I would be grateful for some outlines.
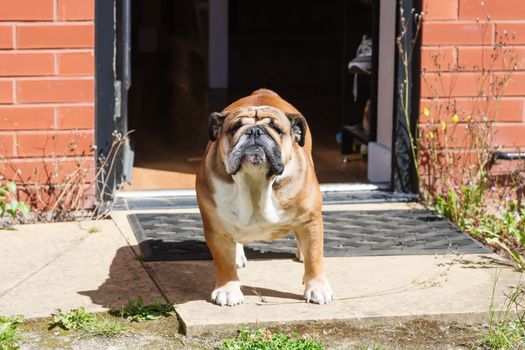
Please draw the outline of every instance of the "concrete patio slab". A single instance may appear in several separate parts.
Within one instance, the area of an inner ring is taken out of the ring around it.
[[[521,274],[515,272],[506,262],[495,254],[481,255],[361,257],[349,258],[326,258],[326,269],[335,294],[334,302],[327,305],[306,304],[302,299],[302,264],[289,260],[250,261],[247,268],[238,270],[246,297],[245,304],[234,307],[222,307],[211,304],[208,300],[214,283],[214,273],[212,261],[189,262],[153,262],[144,264],[170,301],[177,302],[177,311],[188,335],[196,335],[231,328],[245,327],[249,325],[266,325],[286,323],[324,322],[339,321],[360,325],[379,323],[385,324],[418,318],[477,323],[487,319],[494,284],[498,275],[494,300],[495,307],[501,309],[505,298],[505,293],[519,282]]]
[[[160,293],[141,265],[113,222],[108,220],[94,222],[21,225],[10,231],[0,230],[0,255],[2,259],[2,267],[0,271],[0,315],[21,314],[29,318],[46,316],[59,310],[67,310],[83,306],[89,311],[100,311],[125,304],[129,300],[141,296],[148,302],[162,297]],[[96,227],[98,232],[90,233],[90,227]]]

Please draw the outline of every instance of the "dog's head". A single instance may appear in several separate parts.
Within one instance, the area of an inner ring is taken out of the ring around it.
[[[211,141],[218,142],[218,148],[228,174],[235,175],[241,168],[254,169],[268,169],[267,176],[279,175],[283,173],[286,164],[291,157],[294,145],[304,146],[308,126],[305,119],[302,115],[285,113],[277,108],[266,106],[260,107],[242,107],[231,111],[211,113],[209,121],[209,137]]]

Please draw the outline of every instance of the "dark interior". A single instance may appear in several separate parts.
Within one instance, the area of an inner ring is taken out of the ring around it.
[[[342,0],[330,2],[288,0],[282,1],[229,0],[229,72],[227,89],[208,89],[208,2],[204,0],[134,0],[132,4],[132,84],[129,97],[129,129],[133,130],[132,145],[135,151],[135,166],[187,173],[194,173],[207,142],[207,119],[210,111],[222,109],[231,102],[261,87],[271,88],[297,107],[305,116],[312,130],[314,145],[314,158],[320,182],[366,182],[366,162],[360,154],[353,154],[349,163],[341,163],[341,153],[355,152],[345,135],[337,141],[337,136],[343,126],[362,123],[364,103],[374,95],[374,78],[359,78],[360,99],[354,101],[352,94],[353,77],[347,73],[347,64],[353,57],[364,33],[373,36],[375,24],[374,5],[368,0]]]

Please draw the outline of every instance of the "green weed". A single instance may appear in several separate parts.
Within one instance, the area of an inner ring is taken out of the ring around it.
[[[18,201],[16,198],[17,188],[15,183],[11,181],[4,182],[3,178],[0,175],[0,219],[7,215],[15,220],[19,214],[26,216],[30,214],[30,208],[28,204],[22,201]],[[3,220],[0,222],[0,226],[8,226]]]
[[[485,241],[487,243],[505,251],[513,260],[516,265],[517,269],[521,271],[525,270],[525,258],[523,254],[523,247],[525,247],[525,202],[520,203],[516,200],[507,198],[504,204],[500,206],[496,212],[486,213],[482,216],[478,218],[474,218],[465,225],[465,229],[475,237]]]
[[[502,350],[521,349],[525,348],[525,310],[523,309],[525,298],[525,291],[524,287],[520,282],[516,288],[506,296],[504,307],[502,312],[497,313],[494,309],[494,298],[498,279],[501,271],[499,271],[496,276],[492,292],[491,302],[489,310],[489,321],[488,330],[482,336],[478,345],[490,349],[498,349]]]
[[[18,316],[8,317],[0,316],[0,350],[5,350],[18,349],[18,343],[22,340],[22,336],[20,334],[17,329],[18,325],[23,322],[23,316]]]
[[[123,333],[127,328],[122,322],[111,317],[106,317],[92,313],[87,313],[83,307],[67,312],[61,312],[57,315],[53,315],[53,319],[49,328],[52,329],[58,327],[67,330],[73,330],[82,332],[86,335],[95,336],[114,336]]]
[[[127,326],[121,322],[113,318],[107,317],[96,317],[95,322],[87,324],[80,330],[87,335],[92,336],[96,336],[109,337],[116,336],[121,334],[127,330]]]
[[[219,347],[220,350],[322,350],[323,346],[318,342],[302,337],[295,333],[290,335],[286,335],[282,333],[273,333],[264,329],[257,330],[242,330],[236,338],[225,340]]]
[[[118,311],[113,311],[112,313],[124,318],[131,322],[136,322],[157,319],[164,316],[174,316],[174,304],[170,303],[164,304],[158,299],[151,304],[145,305],[143,298],[139,297],[138,299],[130,301]]]
[[[78,308],[80,309],[73,310],[69,312],[60,312],[59,314],[53,315],[53,320],[51,324],[50,329],[57,327],[61,328],[65,330],[78,330],[82,329],[91,323],[95,322],[95,314],[91,313],[87,313],[83,307]]]

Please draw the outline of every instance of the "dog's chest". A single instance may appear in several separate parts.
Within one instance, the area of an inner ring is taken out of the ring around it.
[[[218,180],[214,180],[214,187],[215,189],[214,198],[217,208],[217,213],[224,227],[236,242],[245,243],[262,240],[267,241],[274,239],[276,234],[283,232],[291,225],[293,218],[284,210],[279,205],[272,191],[272,184],[268,181],[258,181],[247,177],[231,184],[225,183]]]

